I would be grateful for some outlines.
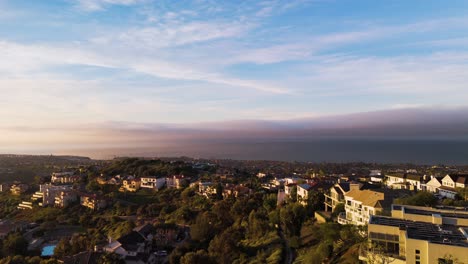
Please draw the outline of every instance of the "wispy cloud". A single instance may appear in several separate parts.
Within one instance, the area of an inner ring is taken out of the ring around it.
[[[77,2],[78,7],[86,11],[96,11],[103,10],[106,6],[113,5],[122,5],[126,6],[133,5],[139,2],[142,2],[142,0],[76,0]]]

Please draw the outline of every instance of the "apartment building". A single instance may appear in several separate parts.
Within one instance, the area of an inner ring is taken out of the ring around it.
[[[392,202],[389,196],[384,194],[384,192],[380,192],[368,190],[351,190],[345,194],[345,213],[341,213],[338,218],[338,222],[341,224],[366,225],[369,220],[371,215],[374,215],[383,212],[385,208],[390,208]]]
[[[345,202],[345,194],[351,190],[359,190],[363,185],[363,184],[356,182],[340,182],[331,187],[328,192],[324,194],[325,198],[324,205],[325,203],[325,211],[335,211],[335,208],[340,204],[344,204]]]
[[[370,217],[368,227],[368,246],[360,249],[359,260],[370,263],[374,263],[378,259],[383,262],[397,264],[408,263],[421,264],[426,263],[430,264],[449,263],[468,263],[468,228],[449,225],[441,225],[418,221],[414,221],[374,215]]]
[[[54,202],[55,206],[61,208],[65,208],[67,207],[74,202],[76,202],[78,197],[76,193],[72,190],[66,190],[60,192],[55,196],[55,200]]]
[[[79,181],[80,180],[80,176],[75,174],[74,172],[53,172],[51,176],[51,182],[55,184],[71,184]]]

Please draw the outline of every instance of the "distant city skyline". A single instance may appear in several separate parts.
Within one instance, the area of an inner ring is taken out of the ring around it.
[[[315,120],[358,113],[365,119],[369,112],[397,113],[403,117],[417,110],[434,114],[465,116],[468,97],[468,3],[464,1],[399,1],[383,2],[375,1],[281,0],[261,1],[210,1],[92,0],[16,1],[0,0],[0,126],[0,142],[5,150],[20,150],[30,147],[114,144],[130,141],[155,131],[154,127],[167,126],[190,139],[198,135],[189,135],[192,128],[206,125],[209,129],[232,126],[232,121],[247,130],[254,131],[265,122],[280,121],[282,127],[292,125],[287,120]],[[437,133],[419,129],[422,137],[461,138],[464,132],[463,119],[450,121],[451,127],[461,127],[456,136],[449,130],[444,136],[443,125],[429,117],[424,123],[438,128]],[[264,127],[260,136],[281,132],[276,122],[274,126]],[[307,123],[294,123],[297,125],[307,127]],[[381,119],[384,124],[387,118],[383,115]]]

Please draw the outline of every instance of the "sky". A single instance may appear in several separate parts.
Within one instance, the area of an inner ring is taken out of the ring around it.
[[[370,112],[424,109],[447,111],[466,109],[468,98],[468,1],[448,1],[417,0],[411,1],[312,0],[230,1],[198,0],[191,1],[137,0],[52,0],[43,1],[0,0],[0,144],[13,149],[17,147],[25,148],[31,144],[66,144],[96,141],[96,134],[127,129],[133,130],[166,124],[177,126],[192,124],[217,124],[239,120],[301,120]]]

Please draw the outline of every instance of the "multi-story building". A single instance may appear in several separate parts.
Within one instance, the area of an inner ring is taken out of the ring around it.
[[[345,213],[341,213],[338,218],[338,222],[342,224],[364,225],[368,223],[370,216],[379,213],[383,212],[383,210],[390,207],[392,201],[385,196],[384,192],[380,192],[368,190],[351,190],[345,194]]]
[[[324,194],[325,198],[324,204],[325,206],[325,211],[329,211],[329,210],[333,212],[338,205],[340,204],[344,204],[345,202],[345,194],[351,190],[359,190],[362,186],[363,184],[356,182],[341,182],[336,184],[329,189],[329,192]]]
[[[199,182],[198,185],[198,190],[199,194],[201,194],[207,197],[210,197],[211,195],[215,195],[217,191],[216,188],[215,184],[214,184],[211,182]]]
[[[77,193],[72,190],[66,190],[58,193],[55,197],[55,206],[58,207],[63,208],[67,207],[72,203],[77,201]]]
[[[166,178],[159,178],[155,176],[149,176],[145,177],[141,177],[141,188],[147,188],[155,190],[159,190],[160,189],[164,186],[166,182]]]
[[[100,210],[105,208],[106,206],[107,208],[108,203],[106,199],[98,196],[99,195],[93,194],[81,194],[80,197],[80,204],[83,206],[93,210]]]
[[[468,228],[449,225],[442,225],[418,221],[414,221],[381,216],[372,215],[369,221],[368,228],[368,241],[369,243],[367,247],[361,247],[359,258],[362,261],[370,263],[392,263],[396,264],[409,263],[421,264],[426,263],[430,264],[449,263],[468,263]]]
[[[290,197],[294,188],[296,188],[297,191],[297,184],[290,183],[292,184],[288,184],[284,185],[284,191],[286,198]]]
[[[41,184],[40,187],[39,191],[35,192],[31,198],[32,201],[35,202],[40,206],[44,207],[46,206],[50,206],[55,204],[55,198],[63,191],[68,191],[72,189],[72,185],[59,185],[45,184]]]
[[[51,176],[51,182],[55,184],[71,184],[79,181],[80,180],[80,176],[75,174],[74,172],[53,172]]]
[[[182,188],[184,181],[186,181],[190,179],[189,177],[185,177],[184,175],[172,175],[174,176],[166,177],[166,184],[167,188],[178,188],[176,189]]]
[[[141,179],[137,178],[129,178],[124,180],[123,179],[121,191],[126,191],[135,192],[139,190],[141,186]]]
[[[308,184],[300,184],[298,185],[297,186],[297,202],[298,200],[301,204],[306,205],[309,197],[309,192],[312,188],[312,186]]]

